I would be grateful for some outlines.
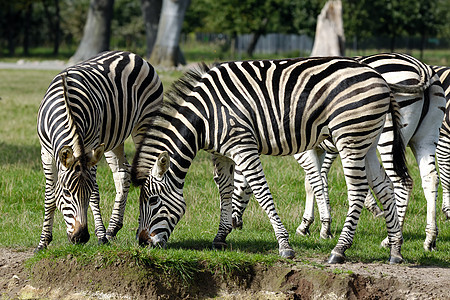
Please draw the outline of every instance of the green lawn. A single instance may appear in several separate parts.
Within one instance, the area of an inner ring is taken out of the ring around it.
[[[166,250],[148,250],[139,248],[135,239],[139,209],[138,189],[133,187],[129,195],[123,229],[119,232],[116,240],[110,246],[97,246],[91,213],[89,227],[91,239],[86,246],[73,246],[68,244],[61,212],[56,212],[53,239],[46,254],[62,256],[72,253],[88,255],[100,252],[108,253],[127,252],[132,256],[138,253],[147,257],[174,260],[210,260],[228,266],[235,260],[248,262],[259,261],[272,261],[277,258],[278,248],[273,231],[268,219],[256,202],[252,200],[244,216],[244,230],[234,231],[228,237],[228,250],[222,253],[210,250],[212,241],[218,228],[219,216],[219,204],[218,193],[213,180],[213,172],[209,154],[200,151],[189,171],[184,191],[187,204],[186,213],[171,235]],[[0,237],[0,246],[20,249],[37,247],[43,219],[44,179],[40,162],[40,149],[36,131],[36,117],[39,104],[51,80],[57,71],[0,70]],[[295,236],[295,229],[300,223],[304,203],[303,172],[292,157],[262,157],[267,177],[279,214],[291,236],[291,243],[299,259],[311,257],[326,259],[336,243],[347,212],[345,181],[339,163],[335,163],[330,175],[330,194],[333,218],[332,231],[334,238],[330,240],[319,240],[320,222],[313,223],[310,237]],[[441,200],[438,201],[438,218],[439,234],[436,252],[424,253],[422,246],[425,236],[426,203],[421,190],[418,170],[409,152],[410,169],[415,182],[414,190],[407,214],[404,235],[403,255],[406,262],[450,267],[450,227],[440,211]],[[378,246],[386,235],[384,220],[372,218],[368,211],[363,211],[353,245],[346,253],[349,261],[386,262],[390,252]],[[103,159],[99,164],[98,177],[104,221],[108,220],[112,207],[115,190],[111,173]],[[177,71],[159,71],[166,88],[181,74]],[[134,153],[134,146],[127,142],[126,150],[130,162]]]

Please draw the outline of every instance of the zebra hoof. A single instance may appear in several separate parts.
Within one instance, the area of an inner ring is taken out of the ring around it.
[[[390,256],[388,262],[390,262],[388,263],[392,265],[396,264],[399,264],[403,262],[403,258],[400,256]]]
[[[108,242],[109,242],[115,239],[116,237],[117,236],[110,234],[112,233],[106,233],[106,234],[104,238],[105,240],[106,238]],[[100,240],[99,241],[100,243]]]
[[[332,239],[333,237],[333,236],[329,230],[325,231],[322,232],[321,230],[320,237],[322,239]]]
[[[243,223],[242,219],[237,217],[233,217],[232,220],[232,225],[233,229],[243,230],[242,229],[243,227]]]
[[[436,250],[436,240],[435,240],[431,242],[425,241],[423,247],[424,247],[424,251],[426,251],[427,252]]]
[[[390,245],[388,237],[386,237],[381,243],[381,247],[389,249],[387,248],[390,248]]]
[[[102,245],[109,244],[110,240],[105,236],[106,237],[102,237],[98,239],[98,245]]]
[[[345,254],[333,253],[332,253],[329,258],[327,262],[329,264],[341,264],[345,262]]]
[[[282,249],[280,250],[279,251],[279,255],[283,258],[289,259],[293,259],[295,256],[295,251],[292,249]]]
[[[301,224],[297,229],[296,232],[296,234],[303,236],[309,236],[310,234],[309,228],[304,227],[303,228]]]
[[[449,221],[450,219],[450,209],[446,209],[444,210],[443,211],[443,212],[447,221]]]
[[[227,243],[225,242],[213,242],[212,247],[215,250],[220,250],[222,251],[227,249]]]
[[[43,245],[39,245],[34,249],[33,253],[36,254],[43,251],[43,250],[47,249],[47,247]]]

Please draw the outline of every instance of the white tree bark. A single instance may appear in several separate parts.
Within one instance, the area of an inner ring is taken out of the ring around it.
[[[74,55],[69,59],[69,64],[73,64],[90,58],[101,52],[109,49],[111,26],[113,11],[114,0],[91,0],[82,39]]]
[[[328,0],[318,17],[314,45],[310,56],[345,56],[345,39],[342,15],[342,4],[340,0]]]
[[[184,59],[179,48],[179,41],[183,22],[185,13],[190,3],[190,0],[163,0],[161,13],[156,41],[149,61],[154,65],[169,66],[176,66],[179,64],[185,64]]]

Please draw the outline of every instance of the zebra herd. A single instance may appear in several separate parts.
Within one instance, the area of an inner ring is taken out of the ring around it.
[[[242,214],[252,192],[272,224],[282,257],[291,258],[296,254],[289,243],[289,235],[276,211],[260,160],[260,154],[276,156],[294,155],[306,172],[309,204],[297,233],[306,234],[313,219],[313,196],[317,200],[322,223],[321,237],[330,237],[331,215],[325,174],[335,155],[340,154],[347,187],[349,210],[338,241],[329,258],[329,263],[342,263],[345,259],[345,251],[351,246],[360,214],[370,187],[383,207],[388,236],[386,242],[390,249],[390,263],[402,263],[401,247],[403,242],[401,230],[412,184],[405,162],[405,146],[410,146],[418,162],[428,206],[425,249],[434,249],[437,233],[435,211],[438,180],[434,159],[438,158],[444,192],[443,210],[450,218],[450,126],[443,86],[449,99],[449,68],[432,68],[409,56],[401,54],[387,54],[356,58],[326,57],[226,62],[209,66],[202,64],[184,74],[164,95],[161,82],[153,67],[137,55],[128,52],[114,51],[102,53],[93,58],[64,70],[54,78],[45,95],[38,113],[38,134],[41,145],[41,157],[46,180],[44,225],[37,251],[46,248],[52,239],[52,225],[56,207],[63,213],[69,240],[75,243],[85,243],[90,238],[87,226],[87,212],[89,205],[94,214],[95,230],[99,243],[106,243],[115,236],[122,226],[126,200],[131,181],[140,188],[140,204],[139,227],[136,234],[139,244],[164,247],[186,208],[183,191],[186,174],[197,153],[201,150],[211,153],[214,167],[214,180],[220,193],[220,220],[213,247],[220,249],[226,247],[226,238],[233,228],[242,225]],[[96,164],[104,154],[112,171],[116,188],[116,198],[108,229],[104,227],[100,211],[98,187],[96,181]],[[132,137],[137,150],[131,167],[125,158],[123,143],[128,136]],[[377,158],[377,146],[381,156],[382,166]]]

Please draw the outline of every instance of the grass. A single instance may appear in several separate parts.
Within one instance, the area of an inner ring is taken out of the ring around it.
[[[244,216],[244,230],[234,231],[228,237],[228,250],[221,252],[211,250],[211,243],[218,229],[219,215],[219,197],[213,178],[212,167],[209,154],[200,151],[187,175],[184,194],[187,204],[186,214],[176,227],[169,240],[168,249],[141,249],[134,238],[138,223],[139,205],[138,201],[139,191],[136,187],[131,188],[127,204],[124,226],[113,243],[108,246],[97,246],[91,213],[89,216],[89,227],[92,239],[84,246],[75,246],[68,243],[61,213],[56,211],[53,238],[48,250],[33,259],[39,259],[46,256],[61,257],[72,255],[92,261],[99,252],[111,262],[118,255],[124,253],[143,263],[159,264],[163,268],[174,268],[188,276],[193,262],[205,261],[224,270],[244,267],[255,262],[272,263],[278,259],[278,247],[270,222],[256,201],[252,200]],[[38,244],[43,220],[44,178],[40,161],[40,148],[36,132],[36,117],[39,104],[51,80],[57,71],[0,70],[0,237],[0,246],[21,249],[34,248]],[[304,196],[304,173],[292,157],[262,157],[264,168],[280,216],[291,235],[290,240],[299,260],[306,261],[310,258],[326,259],[336,243],[347,212],[346,188],[342,170],[337,162],[330,173],[330,195],[333,216],[332,231],[334,238],[330,240],[319,240],[320,223],[316,221],[311,228],[311,237],[302,237],[294,234],[303,214]],[[426,203],[420,185],[419,172],[410,151],[408,156],[415,185],[406,218],[404,233],[405,241],[402,250],[406,263],[450,267],[450,229],[439,209],[442,201],[439,196],[437,218],[439,230],[436,252],[424,252],[422,246],[425,236]],[[376,262],[386,262],[390,253],[379,246],[386,235],[384,219],[374,219],[367,211],[363,211],[353,245],[346,253],[349,261]],[[110,218],[115,192],[112,175],[103,159],[99,165],[97,177],[101,196],[101,205],[105,223]],[[177,71],[158,71],[166,87],[181,74]],[[133,146],[129,141],[126,145],[127,156],[131,162],[134,152]]]

